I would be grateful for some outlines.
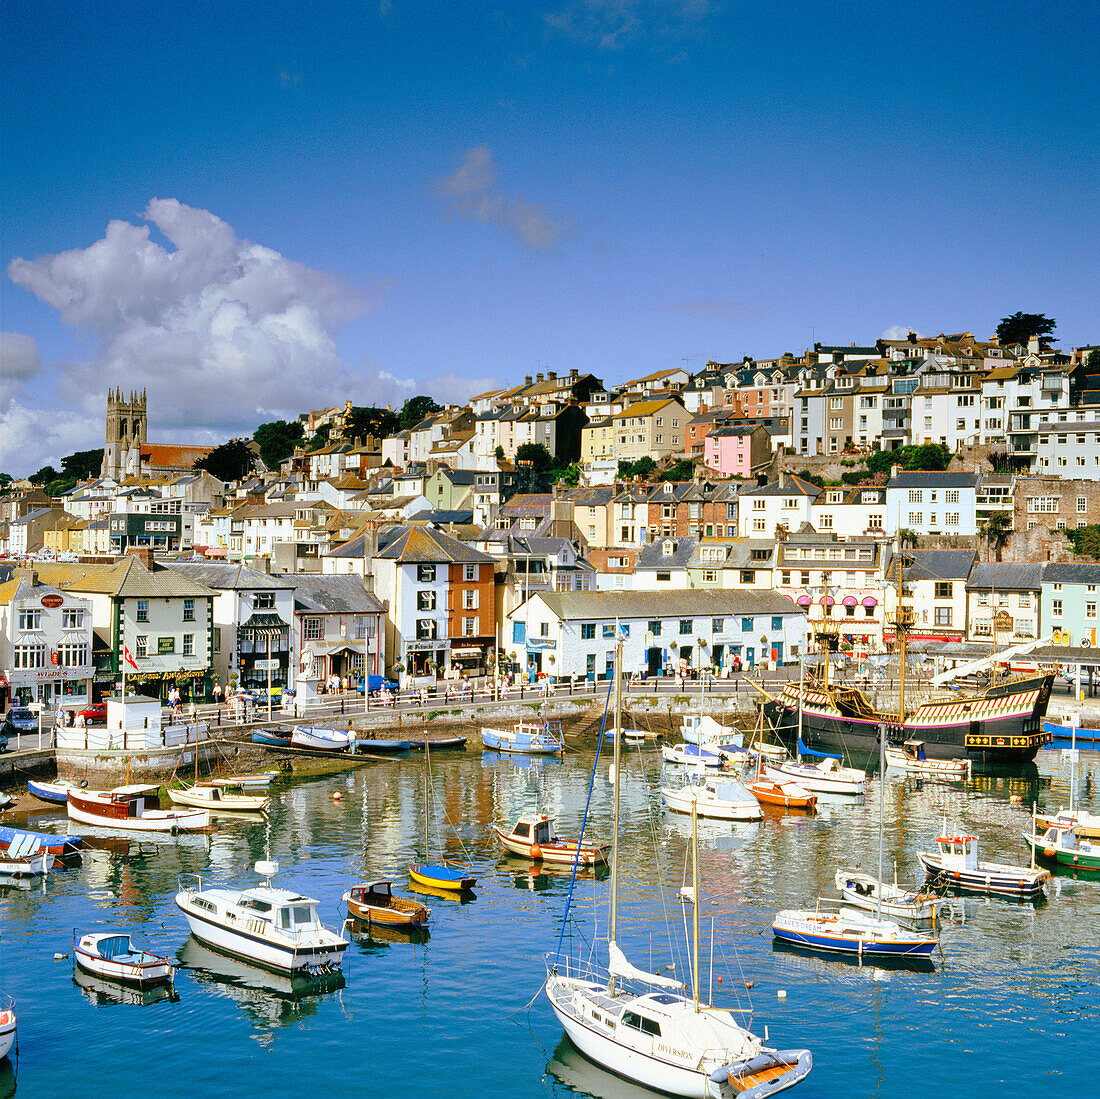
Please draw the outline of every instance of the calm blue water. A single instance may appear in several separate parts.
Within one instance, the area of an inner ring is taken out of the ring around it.
[[[0,895],[0,988],[15,997],[19,1020],[18,1095],[23,1098],[68,1092],[77,1080],[85,1094],[181,1096],[325,1094],[326,1098],[371,1094],[542,1096],[647,1094],[590,1066],[569,1048],[540,992],[544,951],[555,947],[569,881],[562,873],[533,877],[523,862],[502,862],[489,838],[489,824],[542,804],[558,811],[562,833],[575,832],[583,807],[591,756],[526,766],[474,752],[432,759],[432,848],[460,855],[464,843],[482,883],[470,904],[432,898],[432,933],[428,943],[358,942],[348,949],[343,990],[295,999],[264,987],[269,980],[195,948],[173,903],[178,874],[197,870],[220,882],[254,883],[250,867],[268,846],[285,868],[276,881],[318,897],[325,922],[336,925],[342,889],[365,876],[391,876],[404,886],[406,863],[423,848],[423,765],[417,758],[278,788],[269,825],[227,819],[208,843],[152,845],[127,855],[93,852],[78,870],[51,873],[45,888]],[[873,783],[865,803],[827,805],[816,818],[770,816],[757,826],[701,824],[704,928],[714,916],[716,999],[755,1005],[755,1028],[782,1046],[807,1045],[815,1052],[815,1070],[792,1096],[947,1094],[1049,1091],[1064,1099],[1098,1094],[1091,1054],[1100,1043],[1096,989],[1100,968],[1100,884],[1060,876],[1040,906],[981,899],[961,901],[942,933],[943,955],[933,973],[866,968],[772,949],[769,921],[775,909],[831,895],[835,864],[876,864],[879,786]],[[685,974],[680,910],[675,901],[691,827],[650,807],[660,767],[653,753],[632,752],[623,764],[623,939],[636,964],[660,966],[676,958],[667,945],[670,930]],[[967,788],[888,778],[886,788],[886,864],[913,878],[916,851],[936,833],[944,814],[981,836],[984,858],[1024,862],[1025,809],[1008,803],[1012,794],[1056,804],[1066,800],[1057,753],[1046,753],[1039,769],[1056,787],[978,778]],[[54,952],[69,952],[71,932],[120,925],[148,948],[182,956],[175,1002],[121,1003],[74,985],[70,961],[54,961]],[[605,934],[607,884],[587,876],[577,889],[577,927],[591,941],[596,915]],[[611,793],[603,766],[593,805],[597,829],[607,835]],[[1100,773],[1093,753],[1085,766]]]

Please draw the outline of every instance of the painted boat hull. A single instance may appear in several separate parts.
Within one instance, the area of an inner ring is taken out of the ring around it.
[[[112,817],[99,812],[97,803],[75,798],[71,790],[66,808],[69,818],[78,822],[113,829],[174,834],[200,831],[209,827],[209,815],[205,810],[197,809],[173,810],[150,810],[141,816],[129,817]]]
[[[73,785],[66,782],[51,783],[28,780],[28,793],[43,801],[58,804],[65,804],[67,800],[67,791]]]
[[[923,740],[928,758],[953,760],[962,757],[989,764],[1012,765],[1033,760],[1038,750],[1050,741],[1050,735],[1042,729],[1054,676],[1046,675],[993,689],[993,693],[965,703],[935,703],[920,707],[901,724],[886,717],[888,745],[899,748],[907,740]],[[842,715],[822,693],[807,687],[803,694],[802,739],[809,747],[833,752],[878,754],[879,715],[861,718]],[[780,697],[765,703],[765,714],[783,741],[794,744],[798,735],[798,685],[788,685]]]
[[[174,804],[205,809],[211,812],[225,811],[230,812],[263,812],[269,804],[270,799],[262,795],[242,795],[224,794],[217,790],[212,798],[203,793],[195,793],[193,788],[183,788],[179,789],[167,788],[168,797]],[[214,788],[199,787],[199,791]]]
[[[918,760],[908,756],[903,751],[893,748],[885,748],[886,768],[917,774],[929,778],[942,778],[950,780],[961,780],[966,778],[971,770],[971,761],[964,759],[953,760],[945,759],[930,759]]]
[[[0,856],[0,878],[31,878],[45,875],[52,866],[55,857],[46,850],[41,850],[33,855],[22,858],[12,859],[5,856]]]
[[[87,952],[74,945],[74,962],[83,971],[108,982],[143,989],[173,982],[174,968],[167,958],[153,958],[151,962],[133,964],[115,961]]]
[[[812,812],[816,809],[817,797],[808,791],[802,790],[798,793],[792,792],[801,788],[792,780],[786,784],[764,779],[748,784],[748,789],[760,803],[775,806]]]
[[[386,739],[382,740],[355,740],[352,750],[358,753],[394,754],[411,750],[412,743],[408,741]]]
[[[483,728],[481,734],[484,747],[490,750],[518,754],[541,755],[556,755],[563,751],[563,745],[556,737],[544,734],[532,734],[528,736],[517,736],[503,731]]]
[[[1071,869],[1081,869],[1100,870],[1100,849],[1087,840],[1077,848],[1063,846],[1059,844],[1051,845],[1047,844],[1043,836],[1030,836],[1025,834],[1023,838],[1034,848],[1036,859],[1041,858],[1048,862],[1053,861],[1058,865]]]
[[[845,902],[894,920],[904,920],[912,923],[921,924],[933,922],[947,902],[943,899],[915,889],[910,890],[887,883],[881,885],[875,878],[862,872],[838,870],[835,876],[835,883]]]
[[[719,768],[723,766],[723,759],[716,750],[711,750],[697,745],[682,744],[678,745],[662,745],[662,757],[666,762],[688,766],[696,766],[702,763],[705,767]]]
[[[356,902],[348,892],[343,897],[349,916],[364,923],[399,929],[416,930],[427,926],[431,911],[417,902],[406,902],[407,907],[384,907]]]
[[[476,884],[476,877],[468,873],[464,867],[444,862],[438,863],[413,864],[409,866],[410,877],[413,882],[431,889],[454,893],[469,892]]]
[[[978,864],[977,870],[957,869],[946,866],[933,854],[925,852],[917,852],[917,856],[924,867],[928,878],[937,883],[962,891],[1006,896],[1025,899],[1033,899],[1043,893],[1043,884],[1050,876],[1048,871],[1035,871],[1022,867],[998,867],[994,864]]]
[[[811,792],[858,796],[865,793],[866,784],[865,780],[830,777],[827,773],[806,771],[801,765],[794,763],[767,765],[764,770],[764,777],[776,783],[793,782]]]
[[[17,1019],[13,1004],[9,1002],[8,1006],[0,1011],[0,1059],[7,1057],[15,1041],[17,1030]]]
[[[267,732],[254,732],[252,735],[252,742],[269,747],[278,747],[287,748],[292,747],[292,738],[288,735],[283,735]]]
[[[759,803],[754,797],[744,802],[725,801],[714,797],[709,797],[702,793],[693,797],[693,787],[686,787],[676,790],[662,787],[660,791],[662,804],[672,811],[690,815],[694,804],[697,816],[703,818],[736,821],[755,821],[763,818]]]
[[[204,917],[189,906],[186,899],[192,895],[188,890],[176,895],[176,904],[183,914],[195,939],[214,950],[278,974],[291,977],[307,971],[312,967],[339,966],[346,942],[339,946],[301,949],[291,946],[284,946],[264,940],[257,936],[233,930]]]
[[[1036,814],[1035,821],[1037,827],[1046,830],[1053,826],[1072,825],[1077,836],[1088,839],[1100,839],[1100,815],[1092,814],[1087,812],[1079,813],[1063,810],[1054,815]]]
[[[353,739],[351,735],[334,730],[325,730],[299,726],[293,729],[291,736],[291,747],[315,751],[342,752],[348,750]]]
[[[572,865],[575,861],[584,866],[607,864],[609,855],[609,848],[592,845],[582,845],[579,859],[577,859],[577,844],[559,840],[552,843],[533,843],[516,837],[494,824],[493,830],[505,852],[535,861],[540,861],[562,865]],[[538,848],[539,854],[532,854],[532,848]]]
[[[858,935],[846,931],[843,920],[830,920],[828,916],[795,912],[778,912],[773,925],[773,934],[776,939],[810,949],[868,957],[879,956],[888,957],[929,958],[936,947],[936,940],[930,937],[879,935]]]
[[[50,833],[42,833],[30,832],[24,829],[14,829],[6,826],[0,828],[0,849],[6,851],[15,838],[25,835],[33,835],[42,849],[57,857],[75,854],[83,844],[83,836],[63,836]]]

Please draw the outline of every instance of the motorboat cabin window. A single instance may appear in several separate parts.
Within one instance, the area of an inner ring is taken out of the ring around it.
[[[633,1027],[644,1033],[657,1037],[661,1037],[661,1030],[658,1022],[632,1011],[625,1011],[622,1017],[621,1025]]]
[[[268,902],[254,898],[246,898],[240,902],[242,908],[247,908],[262,913],[270,913],[273,906]]]
[[[530,833],[530,826],[524,822],[519,822],[515,828],[515,833],[517,837],[527,837]]]
[[[550,842],[549,822],[540,822],[536,827],[535,838],[536,842],[541,843],[546,843]]]
[[[314,922],[312,909],[305,905],[297,905],[279,910],[279,926],[283,929],[289,929],[295,927],[311,926]]]

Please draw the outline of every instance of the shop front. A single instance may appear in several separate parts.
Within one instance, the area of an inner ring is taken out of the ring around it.
[[[126,692],[160,700],[166,705],[170,690],[174,687],[178,688],[183,703],[209,701],[212,696],[212,674],[208,668],[130,673],[125,676]],[[116,680],[116,689],[121,692],[122,680]]]
[[[38,703],[49,710],[59,705],[76,706],[87,705],[91,700],[92,679],[95,669],[90,665],[73,666],[50,665],[42,668],[12,669],[4,675],[12,705],[28,705]]]
[[[451,668],[462,674],[477,676],[487,674],[490,669],[493,646],[493,639],[489,638],[480,639],[462,638],[451,650]]]
[[[403,666],[404,674],[411,679],[437,678],[443,675],[450,663],[451,643],[449,639],[426,639],[424,640],[412,640],[404,642]]]
[[[290,626],[276,612],[255,612],[238,628],[237,647],[239,682],[242,689],[266,691],[269,685],[273,689],[286,690],[290,685],[289,673],[290,659]]]

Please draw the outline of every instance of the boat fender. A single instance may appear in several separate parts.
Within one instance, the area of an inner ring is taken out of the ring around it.
[[[1079,858],[1076,854],[1073,857],[1073,863],[1076,864],[1079,862]]]
[[[170,828],[170,834],[173,836],[178,836],[180,832],[179,825],[173,824]]]
[[[88,785],[88,779],[82,779],[79,783],[80,789],[87,789]]]
[[[533,844],[530,849],[530,854],[533,859],[541,859],[543,853],[540,845],[537,844]]]
[[[1044,856],[1048,858],[1054,858],[1056,854],[1055,848],[1051,846],[1044,847]]]

